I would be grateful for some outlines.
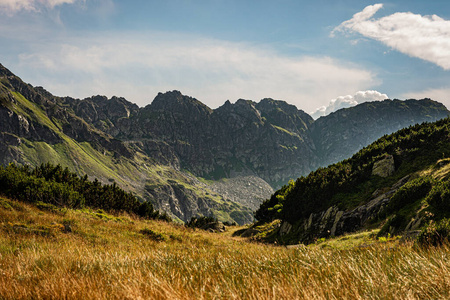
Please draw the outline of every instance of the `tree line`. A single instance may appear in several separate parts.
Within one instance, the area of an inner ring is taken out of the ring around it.
[[[131,193],[127,192],[122,189],[115,183],[109,185],[103,184],[97,179],[90,181],[87,175],[80,176],[59,165],[53,165],[49,163],[42,164],[36,168],[32,168],[27,165],[19,166],[12,163],[7,166],[0,166],[0,194],[11,198],[20,200],[31,203],[43,202],[62,207],[75,208],[89,207],[102,209],[110,211],[123,211],[135,214],[144,218],[170,220],[170,217],[164,213],[162,214],[155,210],[150,201],[141,201]]]

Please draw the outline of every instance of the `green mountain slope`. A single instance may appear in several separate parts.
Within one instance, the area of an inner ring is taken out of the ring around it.
[[[271,236],[288,243],[303,242],[310,242],[318,238],[339,235],[364,229],[382,227],[381,234],[386,233],[394,234],[419,228],[431,220],[439,220],[450,215],[450,165],[450,118],[435,122],[413,126],[383,137],[357,153],[351,158],[325,168],[320,168],[305,177],[301,177],[280,189],[268,200],[263,203],[256,214],[256,218],[263,222],[268,222],[278,218],[284,223]]]
[[[10,72],[3,68],[0,74],[0,149],[3,153],[1,163],[6,165],[10,162],[35,166],[45,163],[59,164],[82,176],[86,175],[91,179],[96,178],[102,182],[111,184],[115,182],[128,191],[132,192],[144,201],[152,201],[156,209],[166,211],[176,219],[186,221],[197,215],[214,215],[223,221],[236,222],[240,224],[251,222],[253,218],[251,209],[226,199],[209,189],[207,185],[201,182],[191,175],[162,164],[149,157],[134,144],[126,144],[112,137],[108,134],[94,127],[77,115],[57,98],[40,88],[34,88],[24,83]]]

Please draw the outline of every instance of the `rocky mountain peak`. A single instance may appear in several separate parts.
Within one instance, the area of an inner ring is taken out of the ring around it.
[[[7,77],[11,76],[15,76],[10,70],[6,68],[1,64],[0,65],[0,76],[9,76]]]
[[[145,109],[150,109],[155,111],[178,112],[182,113],[189,112],[194,112],[210,114],[212,111],[210,108],[195,98],[183,95],[180,91],[175,90],[164,93],[158,93],[158,94],[150,105],[146,106]]]
[[[298,133],[298,132],[307,130],[308,128],[314,121],[311,116],[310,116],[302,110],[298,110],[296,106],[288,104],[287,102],[279,100],[275,100],[270,98],[265,98],[260,101],[256,106],[258,110],[260,110],[263,117],[272,124],[289,130],[290,131]]]
[[[262,111],[270,111],[276,109],[281,110],[287,113],[291,114],[295,114],[299,112],[299,111],[295,105],[288,104],[287,102],[280,100],[275,100],[271,98],[264,98],[257,104],[257,108]]]
[[[262,120],[261,113],[255,106],[255,102],[250,100],[238,99],[233,105],[228,101],[223,105],[214,111],[216,115],[230,126],[234,130],[245,128],[250,128],[247,126],[258,126],[263,125],[264,121]]]

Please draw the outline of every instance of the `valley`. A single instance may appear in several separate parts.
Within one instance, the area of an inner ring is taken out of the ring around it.
[[[97,178],[104,183],[115,183],[144,201],[150,201],[156,209],[166,212],[179,222],[185,222],[196,216],[213,216],[223,221],[245,224],[253,221],[253,213],[274,191],[293,179],[348,157],[381,136],[417,123],[435,121],[448,115],[448,110],[440,103],[430,100],[389,100],[367,103],[341,110],[316,120],[294,106],[280,100],[264,99],[258,102],[240,99],[233,104],[228,101],[214,111],[196,99],[175,91],[158,94],[151,104],[141,108],[123,98],[95,96],[81,100],[65,97],[56,97],[41,87],[34,87],[25,83],[2,65],[0,71],[0,161],[4,166],[11,162],[36,166],[45,163],[59,164],[82,176],[86,175],[91,179]]]

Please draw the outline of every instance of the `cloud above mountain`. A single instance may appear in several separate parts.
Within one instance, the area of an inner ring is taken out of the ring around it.
[[[375,101],[380,101],[390,98],[385,94],[383,94],[377,91],[371,90],[365,91],[359,91],[354,95],[340,96],[336,98],[331,100],[328,106],[322,106],[315,111],[310,115],[315,119],[327,115],[339,109],[351,107],[364,102]]]
[[[353,18],[342,23],[332,31],[331,36],[339,32],[348,33],[356,32],[366,37],[379,41],[388,46],[407,55],[425,60],[435,64],[446,70],[450,70],[450,21],[442,18],[436,15],[424,16],[408,12],[400,12],[377,19],[372,17],[383,7],[383,3],[368,6],[362,11],[354,15]]]
[[[69,38],[55,38],[56,43],[41,43],[37,41],[33,47],[19,54],[20,67],[35,69],[34,78],[28,77],[27,81],[44,86],[56,94],[73,96],[83,98],[97,93],[122,96],[141,105],[147,105],[157,93],[175,89],[197,98],[212,107],[218,107],[228,100],[233,101],[242,98],[258,101],[263,98],[269,97],[285,100],[308,112],[322,104],[315,99],[330,99],[335,96],[350,91],[370,88],[378,83],[376,76],[373,72],[349,63],[326,57],[304,56],[285,56],[268,47],[255,46],[245,43],[237,43],[192,36],[153,32],[136,35],[129,33],[110,35],[106,34]]]

